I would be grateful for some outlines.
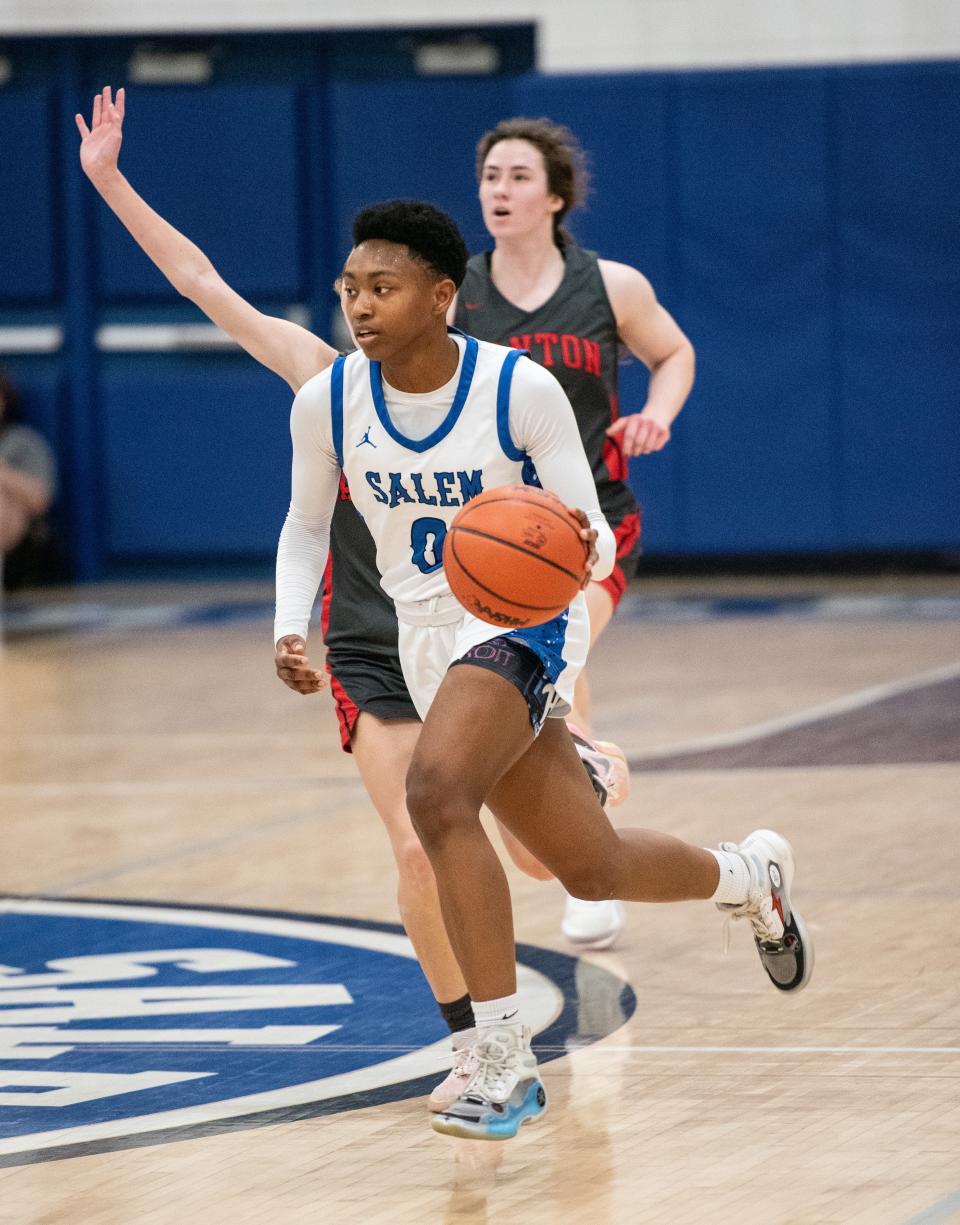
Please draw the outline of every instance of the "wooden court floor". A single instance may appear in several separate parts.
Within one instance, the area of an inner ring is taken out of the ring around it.
[[[625,747],[634,764],[632,798],[613,813],[616,823],[653,825],[708,846],[768,824],[789,834],[798,858],[795,898],[816,938],[816,973],[804,994],[784,999],[766,983],[747,932],[735,925],[727,957],[721,954],[721,919],[711,906],[632,907],[620,946],[574,964],[576,1032],[544,1069],[551,1111],[509,1144],[473,1144],[432,1134],[422,1096],[322,1113],[247,1115],[230,1123],[39,1153],[0,1147],[0,1220],[6,1225],[259,1225],[372,1223],[663,1225],[937,1225],[960,1220],[960,896],[960,583],[923,584],[651,585],[602,640],[592,663],[597,730]],[[110,588],[45,598],[46,622],[9,634],[0,661],[0,893],[19,906],[29,899],[77,899],[395,922],[394,875],[387,842],[337,738],[328,699],[295,697],[273,678],[269,621],[256,612],[266,588]],[[0,1114],[18,1111],[4,1075],[57,1065],[10,1044],[11,978],[52,956],[32,947],[0,900],[0,1035]],[[570,952],[559,933],[560,889],[511,873],[518,939],[548,954]],[[391,997],[385,989],[377,1032],[389,1046]],[[183,618],[193,605],[249,614]]]

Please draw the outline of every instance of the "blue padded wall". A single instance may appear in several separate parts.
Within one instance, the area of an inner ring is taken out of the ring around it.
[[[485,239],[473,170],[475,141],[482,133],[515,108],[513,82],[499,78],[475,80],[353,81],[332,82],[330,93],[331,144],[336,168],[333,186],[334,227],[342,260],[350,245],[350,223],[355,212],[364,205],[395,197],[410,196],[426,199],[449,212],[459,222],[470,250],[480,249]]]
[[[228,281],[243,295],[289,301],[297,299],[303,289],[303,227],[297,94],[293,86],[233,85],[202,88],[186,87],[138,88],[130,95],[126,139],[122,152],[122,168],[150,204],[202,247]],[[108,210],[100,206],[95,212],[98,242],[97,287],[101,299],[177,301],[177,295]]]
[[[175,362],[147,357],[111,359],[103,364],[101,420],[108,550],[113,558],[172,556],[209,558],[269,556],[274,550],[289,500],[290,453],[288,423],[291,395],[285,384],[243,357],[195,358]]]
[[[821,76],[766,74],[711,75],[678,82],[673,136],[673,163],[678,182],[675,238],[684,288],[682,322],[697,347],[699,369],[696,393],[682,426],[686,444],[684,490],[687,518],[684,544],[689,551],[725,552],[736,539],[738,551],[777,551],[787,539],[792,549],[814,550],[833,546],[830,351],[830,224],[826,159],[826,106]]]
[[[53,218],[56,187],[53,162],[54,124],[50,90],[44,87],[0,88],[0,236],[0,304],[21,303],[32,304],[51,300],[58,288]]]
[[[840,246],[840,407],[842,426],[842,535],[847,547],[923,549],[960,544],[960,134],[960,72],[954,65],[848,74],[837,81],[837,222]]]

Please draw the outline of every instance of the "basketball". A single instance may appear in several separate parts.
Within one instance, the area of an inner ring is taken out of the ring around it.
[[[580,536],[581,524],[555,494],[531,486],[507,486],[485,491],[461,508],[448,529],[443,550],[443,565],[453,594],[470,613],[489,623],[509,629],[542,624],[563,612],[580,588],[586,572],[588,546]]]

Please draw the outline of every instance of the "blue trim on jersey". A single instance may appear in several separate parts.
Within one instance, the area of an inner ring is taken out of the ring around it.
[[[370,386],[377,414],[382,426],[390,437],[401,446],[418,453],[424,452],[435,446],[447,436],[456,424],[469,392],[476,365],[479,348],[478,342],[472,337],[465,337],[466,342],[460,378],[454,400],[444,421],[426,438],[419,440],[409,439],[399,431],[391,420],[383,392],[381,362],[370,361]]]
[[[333,442],[338,461],[342,470],[344,465],[343,452],[343,385],[345,356],[338,356],[332,367],[330,388],[331,396],[331,418]]]
[[[565,609],[561,614],[547,622],[536,626],[506,632],[502,636],[523,644],[542,661],[546,678],[555,685],[560,675],[568,665],[563,656],[566,634],[569,618],[569,609]]]
[[[542,484],[536,470],[534,462],[529,455],[525,453],[523,459],[523,467],[521,475],[522,483],[526,486],[530,486],[542,488]]]
[[[516,447],[510,434],[509,421],[510,394],[514,370],[520,357],[529,356],[528,350],[515,349],[506,355],[499,376],[497,394],[497,428],[500,445],[508,458],[523,464],[521,476],[522,483],[527,486],[543,487],[532,460],[528,453]]]
[[[515,446],[510,433],[509,420],[510,393],[514,370],[520,357],[529,355],[526,350],[515,349],[510,351],[504,358],[498,381],[496,410],[498,439],[503,450],[509,459],[519,462],[526,460],[526,453]]]

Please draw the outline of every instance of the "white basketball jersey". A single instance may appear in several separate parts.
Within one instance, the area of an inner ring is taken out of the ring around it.
[[[463,352],[455,395],[449,407],[438,406],[437,424],[425,438],[408,438],[392,418],[384,394],[380,365],[357,352],[335,362],[331,378],[331,408],[334,444],[355,504],[377,544],[377,563],[385,590],[399,605],[425,601],[450,592],[442,566],[442,550],[447,528],[462,505],[488,488],[536,482],[528,456],[513,445],[509,431],[509,403],[511,376],[520,351],[458,335]],[[430,393],[416,397],[418,410],[430,407]]]

